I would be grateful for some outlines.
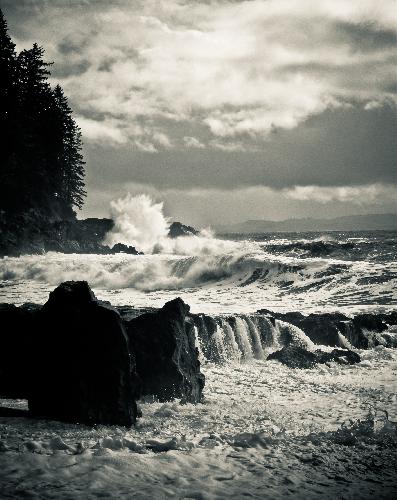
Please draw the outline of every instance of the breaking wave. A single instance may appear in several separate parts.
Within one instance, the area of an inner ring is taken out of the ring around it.
[[[134,246],[139,250],[149,254],[203,255],[207,255],[230,251],[242,247],[239,243],[215,238],[209,229],[204,229],[197,235],[192,235],[175,238],[169,238],[168,233],[170,222],[163,212],[163,203],[157,203],[145,194],[134,196],[128,194],[124,197],[111,202],[110,207],[111,217],[114,222],[114,228],[105,236],[104,244],[111,246],[118,243]]]
[[[67,255],[56,253],[41,255],[4,258],[0,260],[0,286],[7,295],[7,286],[17,290],[19,285],[25,297],[29,288],[26,283],[46,284],[48,290],[66,280],[87,280],[95,290],[126,291],[120,298],[111,298],[119,303],[135,304],[134,290],[148,294],[162,291],[163,295],[147,295],[145,304],[157,306],[170,297],[165,292],[175,294],[175,290],[193,305],[197,299],[200,305],[197,311],[205,312],[215,303],[222,301],[223,306],[219,305],[218,312],[236,311],[253,311],[262,307],[288,308],[292,310],[322,310],[326,307],[335,310],[341,306],[368,305],[395,305],[397,301],[396,291],[397,271],[390,265],[362,261],[354,262],[319,258],[303,259],[272,255],[258,251],[256,246],[249,245],[232,252],[214,253],[204,251],[199,255],[183,256],[173,254],[139,255]],[[151,297],[157,300],[152,304]],[[34,297],[25,299],[35,301]]]
[[[240,239],[230,240],[217,238],[208,230],[202,230],[199,234],[168,238],[169,222],[163,211],[163,204],[154,202],[148,195],[128,196],[111,203],[111,215],[115,225],[103,241],[107,244],[123,243],[144,251],[146,255],[101,255],[48,253],[44,255],[29,255],[0,258],[0,301],[19,303],[24,301],[43,302],[53,286],[68,280],[87,280],[101,298],[118,305],[127,304],[158,307],[175,295],[175,290],[198,312],[234,313],[253,312],[264,307],[280,310],[315,311],[350,309],[355,310],[397,305],[396,237],[394,233],[370,234],[359,233],[351,234],[337,233],[314,236],[306,233],[278,235],[259,235],[255,241]]]
[[[327,235],[323,235],[318,239],[308,240],[287,241],[267,244],[263,247],[268,251],[278,254],[283,254],[306,258],[309,257],[331,257],[346,260],[363,260],[365,259],[391,261],[397,259],[397,250],[394,238],[383,238],[381,241],[377,240],[368,240],[356,238],[349,238],[344,241],[339,241]]]

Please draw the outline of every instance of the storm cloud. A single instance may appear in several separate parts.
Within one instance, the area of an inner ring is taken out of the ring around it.
[[[119,192],[126,183],[133,182],[160,190],[239,189],[262,186],[281,191],[299,186],[336,187],[396,184],[396,27],[395,2],[391,0],[321,0],[179,1],[76,0],[69,2],[58,0],[3,0],[2,5],[18,49],[27,47],[36,41],[45,47],[47,59],[55,61],[52,79],[60,82],[70,100],[84,137],[89,189]]]

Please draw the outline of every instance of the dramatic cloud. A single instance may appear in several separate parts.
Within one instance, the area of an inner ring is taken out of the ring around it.
[[[352,102],[364,106],[373,106],[394,101],[395,79],[395,1],[346,0],[267,0],[198,2],[173,0],[119,1],[108,2],[83,0],[73,2],[25,0],[18,2],[5,1],[6,10],[25,22],[16,33],[21,47],[36,38],[45,45],[49,58],[55,60],[54,76],[65,87],[80,115],[80,124],[87,139],[120,143],[127,141],[139,150],[156,151],[171,147],[195,147],[202,142],[211,148],[233,151],[252,147],[247,138],[260,142],[275,129],[292,129],[310,116],[330,108],[350,106]],[[186,140],[180,129],[173,127],[174,122],[200,126],[207,132],[194,141]]]
[[[84,137],[88,196],[85,215],[107,215],[108,202],[130,191],[134,194],[146,193],[165,203],[168,214],[192,224],[225,223],[252,218],[282,218],[301,216],[334,216],[350,213],[397,211],[396,200],[397,117],[396,34],[397,19],[394,0],[201,0],[17,0],[2,0],[2,6],[18,49],[27,48],[35,41],[45,47],[47,59],[56,61],[52,68],[53,82],[60,82],[69,98]]]
[[[330,187],[308,186],[295,186],[294,188],[283,191],[283,195],[289,198],[297,200],[321,202],[325,204],[331,201],[346,202],[364,206],[373,205],[381,205],[387,202],[396,202],[397,198],[397,186],[387,186],[380,184],[372,184],[361,186],[344,186]]]

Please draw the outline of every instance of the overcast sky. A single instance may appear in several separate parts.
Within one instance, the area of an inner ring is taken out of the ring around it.
[[[127,193],[150,193],[158,200],[164,200],[167,213],[175,219],[196,225],[219,224],[257,218],[276,219],[306,216],[322,217],[359,213],[397,212],[397,193],[396,42],[397,10],[394,0],[255,0],[248,1],[104,0],[0,0],[17,49],[28,48],[35,41],[45,47],[47,60],[54,61],[51,78],[63,86],[82,130],[87,168],[88,199],[82,216],[107,216],[109,201]]]

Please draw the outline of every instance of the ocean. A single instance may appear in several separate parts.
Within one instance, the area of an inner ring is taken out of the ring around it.
[[[221,355],[218,363],[206,358],[200,326],[196,325],[197,343],[206,380],[203,403],[198,405],[141,401],[143,416],[133,429],[99,426],[95,428],[49,421],[0,416],[0,464],[3,498],[180,498],[210,499],[223,498],[364,498],[392,498],[396,493],[397,350],[375,343],[367,349],[355,349],[363,360],[355,365],[326,364],[303,370],[289,368],[275,361],[266,361],[268,354],[280,347],[281,323],[265,327],[259,311],[314,313],[342,313],[349,317],[362,313],[390,313],[397,310],[397,232],[366,232],[286,233],[214,236],[205,230],[198,235],[169,239],[163,237],[147,246],[145,255],[69,255],[54,253],[1,258],[0,263],[0,301],[19,305],[27,302],[44,303],[55,286],[66,280],[87,280],[99,299],[138,310],[161,307],[165,302],[178,296],[186,302],[197,317],[211,317],[216,324],[215,341]],[[26,400],[2,401],[0,405],[26,409]],[[314,347],[306,335],[295,328],[294,333],[307,348]],[[264,327],[270,328],[272,342],[260,345]],[[390,326],[387,335],[397,337],[397,326]]]

